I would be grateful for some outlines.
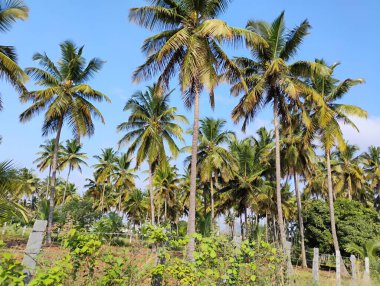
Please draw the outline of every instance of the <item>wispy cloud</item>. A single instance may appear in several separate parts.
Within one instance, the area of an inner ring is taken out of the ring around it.
[[[380,117],[370,117],[367,119],[365,119],[354,117],[352,119],[355,124],[358,128],[359,132],[353,128],[347,125],[343,125],[341,126],[344,136],[349,142],[351,144],[355,144],[359,146],[361,150],[365,150],[372,145],[376,146],[380,146]]]

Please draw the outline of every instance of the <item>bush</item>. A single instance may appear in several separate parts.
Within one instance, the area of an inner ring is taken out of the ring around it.
[[[102,218],[98,221],[94,223],[93,227],[93,231],[103,238],[110,242],[111,242],[114,237],[118,235],[115,234],[118,233],[122,232],[123,224],[122,219],[119,215],[112,211],[109,215]]]
[[[346,256],[350,255],[344,251],[348,243],[354,243],[360,246],[364,246],[366,242],[380,235],[380,216],[374,208],[367,208],[358,202],[344,199],[337,199],[334,204],[336,224],[338,239],[341,247],[342,255]],[[320,253],[332,253],[334,250],[332,237],[328,203],[317,200],[306,202],[303,212],[305,231],[305,238],[307,247],[311,248],[316,247],[320,248]]]
[[[1,258],[0,261],[0,285],[20,286],[24,285],[23,279],[27,277],[24,273],[24,271],[23,267],[19,261],[12,257],[12,255],[7,253],[4,253]]]
[[[78,233],[75,229],[71,229],[67,235],[64,241],[64,247],[70,250],[71,262],[72,262],[73,270],[72,275],[75,280],[79,271],[81,271],[83,276],[90,279],[94,273],[96,257],[99,255],[99,251],[102,244],[97,235],[83,234]]]
[[[169,260],[166,264],[154,269],[154,273],[160,271],[164,277],[163,281],[174,281],[180,285],[197,285],[201,286],[212,285],[224,286],[233,285],[281,285],[281,270],[283,261],[280,254],[276,248],[270,244],[262,241],[258,242],[243,241],[240,248],[236,247],[233,242],[224,237],[207,237],[205,238],[200,235],[196,235],[197,245],[194,254],[195,261],[191,262],[181,259],[176,258]]]
[[[101,212],[93,209],[93,201],[86,199],[79,200],[72,200],[57,208],[55,213],[56,219],[55,221],[62,227],[68,220],[72,220],[76,229],[89,229],[93,224],[96,221],[101,217]]]

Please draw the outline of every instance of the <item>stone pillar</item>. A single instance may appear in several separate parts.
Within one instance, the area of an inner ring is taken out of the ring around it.
[[[314,250],[313,260],[312,267],[313,281],[317,286],[319,283],[319,248],[314,248]]]
[[[341,263],[340,251],[336,251],[336,286],[341,286],[341,267],[340,263]]]
[[[355,255],[352,254],[350,257],[351,266],[352,280],[352,285],[355,286],[357,285],[357,274],[356,263],[356,259]]]
[[[36,220],[34,224],[32,232],[30,233],[28,241],[26,246],[25,253],[22,263],[23,266],[25,266],[25,272],[27,276],[26,280],[26,284],[29,282],[34,272],[36,265],[36,258],[40,251],[42,244],[44,236],[46,230],[47,222],[46,220]]]
[[[367,257],[366,256],[364,261],[365,263],[365,267],[364,271],[363,280],[366,286],[367,285],[370,283],[370,273],[369,258]]]
[[[292,274],[293,276],[293,268],[291,262],[291,242],[287,241],[285,243],[285,252],[287,263],[287,274],[289,278]]]

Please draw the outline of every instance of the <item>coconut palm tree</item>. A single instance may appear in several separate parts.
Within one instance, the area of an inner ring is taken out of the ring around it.
[[[10,161],[4,161],[0,163],[0,223],[7,221],[15,217],[16,217],[26,220],[27,222],[28,216],[27,210],[18,202],[18,197],[13,193],[14,187],[17,187],[17,171],[12,162]]]
[[[366,257],[368,257],[372,260],[373,260],[377,259],[380,255],[380,241],[375,239],[373,240],[366,241],[365,244],[361,246],[351,242],[346,245],[345,249],[347,252],[357,254],[362,260]]]
[[[120,155],[116,160],[115,164],[115,168],[113,172],[114,182],[115,188],[119,190],[118,210],[121,211],[121,207],[122,201],[126,199],[128,193],[135,188],[135,179],[137,176],[133,173],[135,170],[131,168],[132,159],[129,155],[125,153]]]
[[[366,173],[367,177],[367,178],[370,182],[370,185],[377,194],[378,195],[380,195],[380,147],[370,146],[368,149],[368,151],[361,155],[362,158],[363,168]]]
[[[136,153],[136,168],[140,167],[143,161],[147,161],[149,166],[149,184],[150,200],[151,222],[154,225],[154,205],[153,182],[153,177],[156,167],[166,160],[165,145],[167,145],[172,155],[176,157],[180,150],[175,141],[175,139],[182,141],[183,128],[178,123],[188,123],[185,116],[177,114],[177,108],[169,106],[169,100],[171,92],[164,94],[160,94],[156,91],[158,86],[154,85],[147,88],[146,92],[139,91],[132,95],[131,99],[127,101],[123,111],[130,111],[129,119],[116,127],[119,132],[127,131],[119,141],[119,146],[130,143],[128,154]]]
[[[47,179],[46,190],[46,199],[48,199],[49,194],[50,180],[52,167],[52,163],[54,155],[55,145],[55,139],[49,139],[51,140],[46,140],[44,144],[42,144],[39,146],[42,150],[37,153],[38,156],[36,160],[33,161],[33,163],[37,163],[37,167],[41,173],[42,172],[48,168],[49,170]],[[63,145],[60,144],[58,148],[57,161],[60,162],[63,154]]]
[[[75,169],[77,169],[80,173],[82,172],[81,165],[83,165],[87,166],[87,163],[84,161],[88,158],[86,154],[80,151],[82,150],[83,144],[80,144],[77,140],[73,139],[74,140],[66,140],[66,145],[63,147],[62,152],[62,157],[60,165],[60,169],[64,170],[67,165],[68,167],[68,171],[66,180],[65,189],[63,195],[62,204],[65,204],[66,192],[69,180],[70,173]]]
[[[201,120],[200,119],[199,142],[197,157],[198,175],[202,183],[208,182],[210,186],[211,221],[211,226],[213,230],[215,217],[214,202],[214,186],[218,187],[217,182],[218,176],[225,183],[232,179],[238,170],[238,163],[234,156],[229,151],[226,147],[234,135],[232,131],[223,130],[226,123],[226,121],[221,119],[214,119],[207,117]]]
[[[42,68],[31,67],[26,69],[27,74],[35,79],[37,85],[43,87],[42,89],[28,92],[24,92],[21,98],[23,102],[31,102],[31,106],[24,111],[20,116],[20,122],[26,122],[35,116],[44,112],[44,120],[42,128],[43,137],[55,132],[55,146],[52,161],[50,197],[50,214],[48,224],[47,242],[51,243],[51,231],[53,223],[54,201],[56,177],[57,169],[59,165],[58,158],[58,154],[62,129],[65,123],[69,126],[75,139],[79,141],[81,137],[93,135],[95,128],[93,118],[99,118],[104,124],[104,119],[101,113],[90,101],[110,101],[107,96],[91,87],[86,82],[94,76],[101,68],[103,63],[100,59],[96,58],[91,59],[87,65],[83,53],[83,47],[77,47],[72,41],[65,41],[60,44],[61,56],[56,65],[45,53],[37,53],[33,56],[33,60],[37,61]]]
[[[299,176],[309,177],[314,173],[313,168],[313,164],[316,154],[315,156],[314,146],[311,141],[312,137],[308,135],[306,130],[299,124],[301,120],[299,117],[300,114],[294,114],[293,116],[292,124],[287,128],[283,128],[282,140],[282,148],[281,152],[283,165],[282,169],[289,175],[293,176],[297,204],[299,229],[301,244],[301,249],[302,267],[306,268],[307,266],[305,245],[304,232],[304,227],[302,213],[302,207],[301,194],[299,180]]]
[[[287,31],[285,27],[284,11],[272,23],[249,21],[246,28],[258,34],[265,40],[266,48],[251,47],[251,52],[254,58],[239,57],[235,60],[237,65],[241,68],[245,78],[245,82],[241,82],[238,77],[230,91],[235,95],[244,94],[237,106],[233,109],[232,117],[235,122],[243,119],[242,129],[245,130],[248,123],[257,115],[259,110],[269,103],[273,103],[273,111],[275,138],[275,146],[276,188],[278,212],[278,217],[277,221],[280,232],[280,238],[281,244],[283,247],[286,239],[284,223],[281,205],[281,178],[280,139],[279,120],[290,123],[290,108],[292,104],[302,108],[301,96],[311,99],[318,102],[318,104],[323,104],[323,99],[300,79],[310,76],[314,73],[324,71],[324,69],[314,62],[299,61],[289,65],[289,62],[296,54],[304,38],[308,34],[310,27],[309,23],[306,19],[298,26],[291,30]],[[302,118],[308,118],[305,112]],[[246,92],[245,83],[249,86]]]
[[[4,79],[10,83],[18,92],[22,93],[26,91],[24,84],[28,77],[26,73],[18,66],[17,61],[17,57],[15,49],[13,46],[8,46],[0,45],[0,78]],[[5,33],[11,28],[12,24],[18,20],[24,20],[28,18],[29,10],[22,0],[0,0],[0,32]],[[1,96],[0,97],[0,110],[2,109],[2,105]]]
[[[336,193],[340,193],[346,190],[347,192],[347,199],[352,200],[353,195],[357,199],[360,192],[364,190],[366,182],[364,171],[361,166],[361,157],[355,155],[359,149],[359,147],[355,145],[351,145],[346,142],[344,150],[337,150],[332,153],[331,157],[335,162],[332,167],[336,174],[337,181],[335,185],[335,189]]]
[[[123,211],[125,211],[126,212],[128,216],[128,220],[132,222],[134,226],[140,224],[145,220],[145,216],[149,208],[148,205],[146,197],[143,192],[139,189],[134,189],[129,195],[127,200],[123,202]]]
[[[229,144],[229,150],[233,157],[236,158],[238,166],[238,171],[234,173],[233,177],[220,191],[221,194],[226,193],[227,196],[225,197],[219,207],[220,211],[235,208],[238,215],[240,215],[242,225],[243,220],[242,217],[244,214],[245,233],[243,227],[241,231],[243,239],[247,237],[248,215],[248,210],[250,209],[256,212],[257,219],[261,213],[259,209],[261,206],[258,201],[259,194],[260,194],[266,189],[272,187],[263,179],[263,174],[267,171],[268,165],[263,163],[266,159],[262,158],[264,154],[268,154],[268,151],[264,151],[263,144],[259,147],[253,137],[248,137],[242,140],[237,139],[234,135]],[[272,150],[272,142],[265,147]]]
[[[252,43],[262,44],[261,39],[251,32],[241,29],[231,27],[217,17],[228,8],[229,0],[217,0],[213,1],[205,0],[194,1],[186,0],[153,0],[150,6],[131,8],[129,16],[130,20],[150,30],[159,30],[159,33],[146,39],[142,48],[147,56],[146,62],[136,69],[133,77],[136,82],[142,79],[148,80],[159,74],[158,83],[159,87],[167,88],[171,79],[178,75],[185,104],[188,108],[194,107],[194,115],[191,159],[190,201],[188,223],[188,234],[190,238],[188,246],[188,256],[192,260],[195,243],[193,236],[195,231],[197,156],[199,122],[199,101],[200,93],[205,89],[209,92],[211,106],[214,106],[214,89],[220,81],[219,75],[229,69],[231,73],[238,71],[233,63],[224,52],[220,44],[225,41],[236,44],[245,39]]]
[[[158,203],[160,206],[162,199],[164,203],[164,222],[167,222],[168,212],[168,207],[174,205],[177,199],[176,197],[177,191],[179,187],[179,179],[176,166],[170,166],[168,161],[157,168],[154,175],[153,184],[155,188],[155,195],[157,198]],[[158,224],[159,222],[160,214],[158,212],[157,219]]]
[[[355,85],[361,84],[365,81],[361,78],[355,79],[347,79],[340,81],[333,77],[333,73],[339,62],[330,66],[330,73],[326,76],[315,76],[312,80],[312,87],[322,95],[326,105],[317,107],[313,117],[319,127],[317,131],[325,154],[326,161],[328,196],[332,235],[334,244],[335,251],[340,251],[336,230],[334,204],[334,196],[331,165],[331,150],[336,144],[339,150],[345,150],[346,145],[339,122],[340,123],[347,124],[359,131],[349,116],[367,117],[367,112],[357,106],[339,103],[343,97]],[[342,274],[349,275],[343,263],[341,263],[342,267]],[[316,62],[325,65],[325,61],[317,60]]]
[[[78,195],[76,186],[72,183],[66,184],[66,183],[63,179],[59,178],[57,178],[56,191],[55,204],[58,205],[63,205],[63,201],[68,202],[74,199],[79,199],[79,195]]]
[[[112,178],[114,174],[115,168],[116,170],[117,152],[112,148],[106,148],[101,150],[103,154],[99,155],[96,155],[93,157],[99,161],[94,165],[95,171],[94,175],[96,184],[101,185],[102,187],[102,192],[100,198],[100,202],[99,207],[102,212],[104,211],[104,205],[105,195],[107,184],[110,192],[113,188],[111,184]]]

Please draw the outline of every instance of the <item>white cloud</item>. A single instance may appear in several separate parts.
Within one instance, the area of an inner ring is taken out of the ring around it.
[[[358,128],[360,132],[358,132],[353,128],[347,125],[341,125],[342,130],[345,138],[349,141],[350,144],[355,144],[359,146],[362,151],[367,149],[368,147],[372,145],[376,146],[380,146],[380,117],[370,117],[367,119],[365,119],[354,117],[353,116],[352,120]]]

